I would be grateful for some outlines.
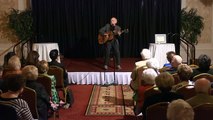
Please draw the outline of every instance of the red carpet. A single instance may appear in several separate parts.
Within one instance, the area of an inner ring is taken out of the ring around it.
[[[63,120],[139,120],[136,117],[132,116],[98,116],[85,116],[86,109],[89,102],[90,95],[93,87],[93,85],[71,85],[70,88],[72,89],[74,96],[75,100],[73,105],[72,108],[66,109],[61,108],[59,112],[59,118],[56,119]],[[53,120],[53,118],[49,119],[52,120]]]

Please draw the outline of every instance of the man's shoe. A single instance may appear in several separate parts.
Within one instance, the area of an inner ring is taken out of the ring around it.
[[[107,70],[108,68],[108,66],[106,65],[104,65],[104,69]]]
[[[116,68],[119,70],[121,69],[121,66],[119,65],[118,64]]]

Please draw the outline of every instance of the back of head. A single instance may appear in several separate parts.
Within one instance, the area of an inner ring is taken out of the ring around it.
[[[3,67],[7,67],[8,63],[8,62],[11,57],[17,55],[13,52],[9,52],[4,56],[4,60]]]
[[[146,60],[151,58],[151,53],[149,49],[142,49],[141,53],[140,53],[143,60]]]
[[[169,92],[174,84],[174,79],[172,75],[166,72],[162,72],[164,73],[159,74],[155,79],[156,86],[162,91],[160,92]]]
[[[194,120],[194,112],[192,107],[185,101],[181,99],[177,99],[179,100],[175,100],[170,103],[167,109],[167,119],[170,120]]]
[[[38,72],[42,74],[45,73],[47,73],[49,69],[48,62],[44,60],[40,61],[39,61],[37,66],[38,68]]]
[[[38,76],[38,71],[37,67],[36,67],[33,65],[29,65],[25,66],[22,70],[22,74],[24,78],[24,79],[29,80],[37,80]]]
[[[157,59],[153,58],[150,59],[146,62],[146,66],[149,68],[158,69],[159,67],[159,63]]]
[[[57,49],[54,49],[50,51],[49,56],[52,60],[56,60],[59,54]]]
[[[157,73],[154,69],[150,68],[146,69],[145,69],[142,74],[142,83],[148,85],[154,85],[155,83],[155,79],[158,74]]]
[[[177,55],[174,55],[171,62],[172,67],[177,68],[179,64],[180,65],[182,63],[182,59],[181,56]]]
[[[167,60],[171,63],[173,56],[177,54],[173,51],[170,51],[166,53],[167,57]]]
[[[208,70],[210,65],[211,65],[211,61],[210,57],[204,54],[203,54],[199,56],[198,61],[198,65],[200,69],[204,70]]]
[[[8,68],[11,70],[20,70],[21,69],[21,65],[20,58],[19,57],[15,55],[16,56],[13,56],[9,59],[8,64]]]
[[[179,76],[180,80],[184,81],[188,81],[189,80],[191,75],[193,72],[192,68],[186,64],[182,64],[178,66],[177,72]]]
[[[211,85],[210,81],[205,78],[201,78],[195,81],[195,89],[196,93],[198,93],[209,94],[210,88],[211,90]]]
[[[14,75],[16,74],[12,75],[7,76],[7,77],[4,81],[6,82],[6,86],[7,90],[11,91],[16,92],[22,89],[22,87],[23,89],[25,85],[25,81],[21,75]]]
[[[35,65],[36,66],[39,60],[39,53],[36,51],[32,51],[28,53],[27,60],[27,65]]]

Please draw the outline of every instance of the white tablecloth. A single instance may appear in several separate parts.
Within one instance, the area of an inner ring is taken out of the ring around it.
[[[57,49],[59,51],[58,43],[34,43],[32,47],[32,51],[33,50],[38,52],[40,56],[39,55],[39,60],[45,60],[49,62],[51,61],[50,57],[49,56],[49,52],[54,49]],[[58,61],[60,62],[60,58]]]
[[[174,51],[175,53],[175,45],[171,43],[160,44],[150,43],[149,49],[151,53],[151,55],[154,59],[155,57],[159,62],[160,68],[162,68],[165,63],[168,63],[166,56],[166,53],[169,51]]]

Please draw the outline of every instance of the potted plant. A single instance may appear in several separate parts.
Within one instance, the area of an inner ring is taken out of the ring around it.
[[[181,24],[180,37],[188,41],[194,45],[197,45],[198,41],[198,37],[202,36],[201,35],[201,33],[204,27],[203,18],[204,17],[202,17],[197,14],[197,10],[193,8],[188,11],[186,9],[188,8],[185,8],[181,10]],[[192,58],[195,58],[194,54],[191,53],[196,51],[192,49],[194,48],[190,48],[190,54],[191,52],[190,57],[192,61]],[[190,63],[194,63],[194,59],[193,62]]]
[[[9,14],[8,16],[9,20],[8,25],[11,29],[13,29],[14,32],[19,39],[19,40],[24,41],[28,40],[32,38],[34,34],[33,22],[32,11],[29,9],[23,11],[15,10],[17,9],[12,9]]]

